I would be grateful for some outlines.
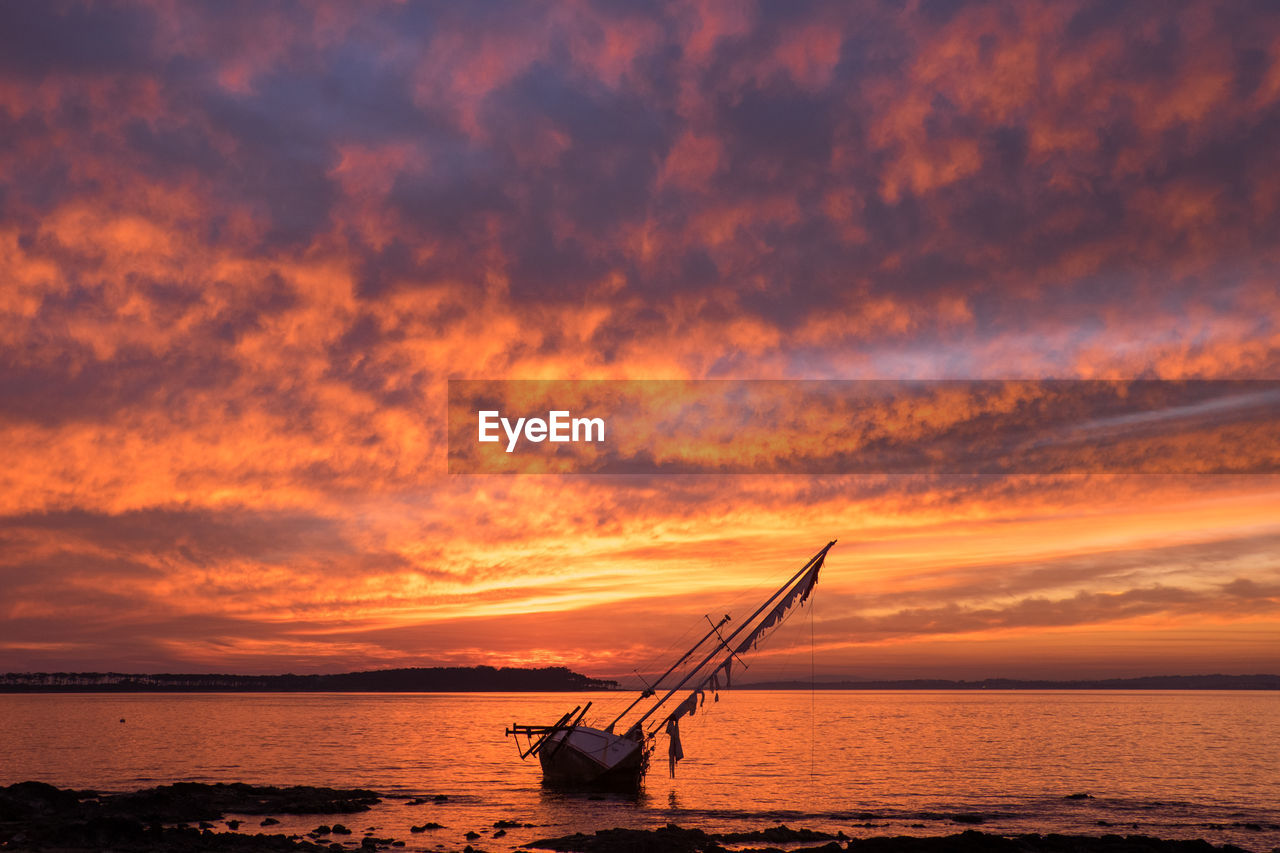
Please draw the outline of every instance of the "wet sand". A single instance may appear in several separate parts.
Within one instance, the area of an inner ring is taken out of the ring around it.
[[[57,788],[40,782],[23,782],[0,789],[0,850],[9,851],[227,851],[233,853],[260,851],[394,851],[407,845],[404,839],[380,837],[368,830],[353,829],[328,816],[341,816],[358,828],[358,814],[383,801],[379,793],[364,789],[339,789],[307,786],[275,787],[228,784],[179,783],[118,795]],[[906,836],[851,839],[843,835],[782,826],[745,833],[708,833],[700,829],[672,825],[653,830],[615,829],[543,839],[525,844],[524,848],[571,853],[749,853],[780,850],[789,853],[984,853],[1239,853],[1242,848],[1199,840],[1170,840],[1138,835],[1079,836],[1027,834],[1007,836],[971,830],[947,836],[921,837]],[[438,844],[439,849],[479,852],[506,834],[501,822],[494,827],[468,831],[463,842]],[[329,818],[306,835],[271,833],[277,815],[315,815]],[[438,825],[413,826],[412,834],[437,829]]]

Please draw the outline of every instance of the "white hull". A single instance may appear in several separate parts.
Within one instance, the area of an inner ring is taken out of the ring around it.
[[[643,776],[646,756],[640,742],[585,725],[553,733],[538,753],[545,780],[553,785],[630,788],[638,787]]]

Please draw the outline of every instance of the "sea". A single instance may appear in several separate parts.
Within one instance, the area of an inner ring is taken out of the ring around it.
[[[532,840],[616,827],[655,828],[671,823],[716,832],[741,832],[783,825],[855,836],[945,835],[973,829],[991,833],[1142,834],[1168,838],[1201,838],[1264,853],[1280,848],[1280,691],[757,691],[735,690],[707,696],[703,708],[680,722],[684,754],[671,777],[663,737],[639,795],[571,794],[543,788],[537,759],[523,760],[504,730],[514,723],[549,724],[576,705],[592,702],[587,722],[608,723],[635,695],[609,692],[582,694],[0,694],[0,785],[33,779],[64,787],[119,793],[180,781],[371,788],[385,795],[383,803],[359,815],[277,816],[281,823],[259,831],[261,817],[247,818],[243,830],[304,834],[321,824],[344,823],[355,831],[345,842],[356,848],[365,833],[406,842],[405,850],[513,850]],[[414,834],[409,828],[430,822],[444,827]]]

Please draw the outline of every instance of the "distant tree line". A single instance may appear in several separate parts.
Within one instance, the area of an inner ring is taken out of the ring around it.
[[[0,692],[307,692],[545,692],[606,690],[618,688],[618,681],[592,678],[561,667],[525,668],[458,667],[411,668],[314,675],[142,674],[85,672],[75,673],[8,673],[0,676]]]

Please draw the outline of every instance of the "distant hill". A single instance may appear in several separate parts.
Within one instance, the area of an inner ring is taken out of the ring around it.
[[[394,669],[319,675],[141,674],[105,673],[10,673],[0,676],[0,693],[51,692],[545,692],[617,689],[617,681],[591,678],[560,666],[534,669],[478,666]]]
[[[932,679],[835,681],[831,682],[785,681],[739,684],[738,689],[773,690],[777,689],[868,690],[1108,690],[1280,690],[1280,675],[1216,675],[1154,676],[1092,680],[1054,681],[1050,680],[988,679],[976,681]]]
[[[619,689],[618,681],[592,678],[562,667],[520,668],[480,666],[393,669],[318,675],[149,674],[102,673],[9,673],[0,675],[0,693],[69,692],[572,692]],[[933,679],[895,680],[781,681],[736,684],[734,689],[755,690],[1240,690],[1280,690],[1280,675],[1219,675],[1161,676],[1070,681],[998,679],[974,681]]]

